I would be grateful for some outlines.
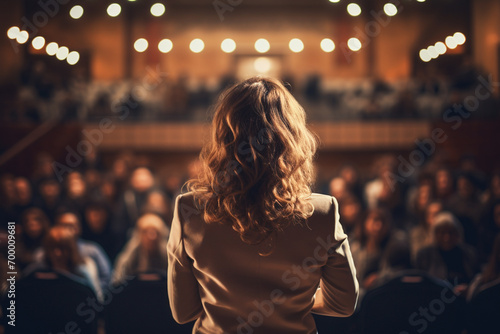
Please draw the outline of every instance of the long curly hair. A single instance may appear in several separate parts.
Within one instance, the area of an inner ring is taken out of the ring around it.
[[[299,224],[312,215],[314,208],[310,201],[311,187],[314,180],[313,158],[317,147],[317,137],[307,129],[305,111],[279,80],[269,78],[253,77],[235,85],[225,91],[218,100],[212,122],[211,138],[200,153],[201,169],[199,176],[187,182],[187,186],[204,210],[204,219],[207,224],[217,222],[230,225],[240,236],[243,241],[249,244],[258,244],[274,233],[281,231],[291,224]]]

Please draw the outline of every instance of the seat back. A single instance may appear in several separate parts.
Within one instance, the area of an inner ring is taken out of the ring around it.
[[[463,317],[465,303],[463,299],[456,296],[452,290],[452,286],[443,281],[437,280],[423,274],[413,274],[400,276],[373,290],[369,291],[361,302],[359,317],[359,325],[362,333],[383,333],[387,334],[396,333],[412,333],[440,334],[445,333],[452,334],[461,332],[464,326]]]
[[[475,296],[474,296],[467,306],[467,328],[469,334],[480,334],[498,333],[500,330],[500,283],[498,283],[481,291]]]
[[[63,274],[49,271],[36,271],[16,282],[15,301],[15,327],[5,323],[5,334],[13,333],[26,334],[78,332],[82,334],[97,334],[97,318],[90,319],[82,313],[90,299],[96,301],[96,297],[91,288]],[[9,301],[2,303],[4,315],[10,314],[7,309]],[[11,320],[7,317],[6,321]]]
[[[112,300],[106,307],[105,312],[106,334],[149,333],[153,334],[158,333],[191,333],[193,324],[180,325],[173,319],[169,305],[168,297],[166,287],[167,284],[165,275],[155,272],[138,274],[134,279],[122,284],[123,290],[114,294]]]

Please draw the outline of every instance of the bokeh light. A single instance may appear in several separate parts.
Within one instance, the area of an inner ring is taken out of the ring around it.
[[[60,60],[65,60],[69,53],[69,49],[67,47],[63,46],[59,48],[56,53],[56,58]]]
[[[58,44],[55,42],[50,42],[46,47],[46,51],[48,55],[52,56],[56,54],[59,48]]]
[[[331,52],[335,50],[335,44],[332,39],[326,38],[322,40],[320,44],[321,49],[325,52]]]
[[[70,65],[74,65],[79,61],[80,57],[79,53],[77,51],[73,51],[69,53],[66,59],[66,60]]]
[[[7,32],[7,35],[9,39],[16,39],[18,35],[20,32],[20,28],[16,26],[12,26],[14,27],[9,28]]]
[[[398,10],[396,6],[392,3],[386,3],[383,8],[386,15],[391,17],[396,15],[398,12]]]
[[[111,3],[107,8],[107,14],[111,17],[117,17],[121,12],[121,7],[120,5],[116,3]]]
[[[289,45],[290,50],[295,53],[299,53],[299,52],[303,51],[304,47],[304,43],[299,39],[297,38],[293,38],[295,39],[290,40]]]
[[[167,53],[171,51],[173,47],[173,44],[171,40],[169,39],[164,39],[159,42],[158,47],[159,51],[163,53]]]
[[[147,40],[143,38],[140,38],[136,40],[134,44],[134,49],[138,52],[143,52],[147,50],[148,46],[148,42]]]
[[[164,4],[160,3],[156,3],[152,5],[150,11],[153,16],[157,17],[162,16],[165,12],[165,8]]]
[[[270,44],[266,39],[262,38],[261,38],[256,41],[254,46],[255,46],[256,51],[260,53],[265,53],[269,51],[270,49]]]
[[[347,43],[348,46],[350,50],[354,51],[358,51],[361,49],[362,45],[359,39],[355,38],[350,38]]]
[[[236,44],[234,40],[229,38],[222,40],[221,47],[222,51],[226,53],[230,53],[234,52],[236,48]]]
[[[205,46],[204,41],[198,38],[192,40],[189,47],[192,52],[194,53],[198,53],[202,52]]]
[[[266,57],[258,57],[254,62],[254,68],[257,72],[262,73],[266,73],[270,71],[272,66],[271,61]]]
[[[26,43],[29,37],[29,35],[27,31],[23,30],[17,34],[16,40],[19,44],[23,44]]]
[[[43,48],[45,44],[45,40],[44,37],[40,36],[36,36],[32,41],[32,45],[34,49],[39,50]]]
[[[77,19],[81,18],[84,12],[84,11],[83,7],[79,5],[76,5],[71,8],[69,13],[71,18],[76,19]]]
[[[361,8],[358,4],[354,3],[349,3],[347,7],[347,12],[352,16],[359,16],[361,13]]]

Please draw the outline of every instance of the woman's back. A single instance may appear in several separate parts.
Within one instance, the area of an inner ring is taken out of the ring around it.
[[[178,322],[187,322],[199,318],[195,326],[194,333],[317,333],[311,312],[334,316],[349,316],[354,311],[358,288],[352,259],[346,237],[339,222],[338,208],[335,198],[326,195],[312,194],[311,201],[314,207],[314,213],[304,224],[288,226],[285,230],[277,233],[273,241],[268,239],[257,245],[251,245],[242,241],[239,234],[226,224],[204,223],[202,212],[197,208],[192,192],[178,196],[169,243],[169,296],[174,317]],[[313,298],[322,277],[321,291]]]

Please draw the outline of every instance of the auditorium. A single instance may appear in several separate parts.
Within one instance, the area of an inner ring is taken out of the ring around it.
[[[499,334],[500,323],[500,0],[0,0],[0,334],[126,334],[130,333],[277,334]]]

